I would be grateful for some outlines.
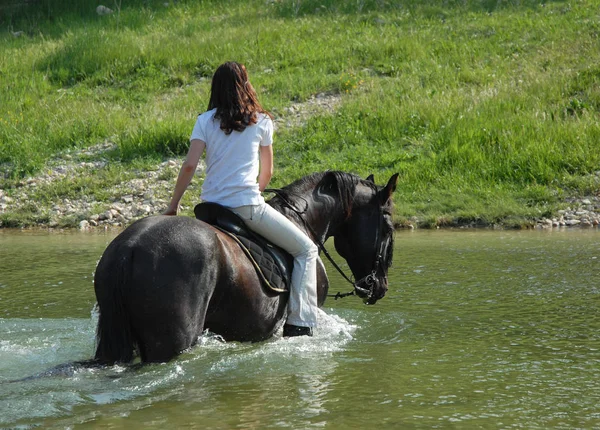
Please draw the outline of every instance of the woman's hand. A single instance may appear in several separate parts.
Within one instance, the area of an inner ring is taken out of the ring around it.
[[[162,213],[163,215],[172,216],[176,216],[178,212],[178,208],[175,208],[169,207],[163,212]]]

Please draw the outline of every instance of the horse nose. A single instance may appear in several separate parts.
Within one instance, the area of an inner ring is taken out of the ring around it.
[[[388,290],[388,281],[387,276],[385,276],[379,281],[380,287],[378,293],[378,299],[380,299],[384,297]]]
[[[388,285],[387,276],[382,278],[377,278],[375,281],[375,287],[372,292],[371,296],[365,299],[365,303],[370,305],[374,304],[379,300],[383,298],[388,290]]]

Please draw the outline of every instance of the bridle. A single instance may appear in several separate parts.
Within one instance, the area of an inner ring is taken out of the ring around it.
[[[340,298],[360,292],[369,300],[373,297],[374,289],[379,282],[377,275],[379,271],[384,265],[383,261],[384,259],[384,253],[382,237],[383,223],[383,213],[381,207],[377,206],[378,212],[379,227],[376,231],[376,243],[375,250],[376,254],[374,260],[373,270],[368,275],[353,283],[354,289],[352,292],[343,295],[338,292],[336,295],[328,295],[329,297]],[[366,289],[358,285],[364,284]]]
[[[303,196],[296,196],[305,201],[306,205],[305,210],[299,210],[286,198],[281,189],[265,189],[264,191],[276,194],[286,205],[290,209],[300,218],[306,228],[312,235],[316,244],[333,266],[347,282],[353,286],[353,290],[349,292],[345,293],[328,294],[327,297],[331,297],[335,300],[354,295],[365,296],[369,301],[373,296],[375,287],[378,283],[377,274],[379,270],[383,265],[383,256],[381,232],[382,230],[383,216],[382,209],[378,206],[378,217],[380,225],[377,231],[376,245],[375,249],[376,255],[374,261],[374,267],[370,273],[357,281],[352,280],[353,274],[349,278],[330,255],[314,230],[308,223],[303,216],[307,211],[309,204]]]

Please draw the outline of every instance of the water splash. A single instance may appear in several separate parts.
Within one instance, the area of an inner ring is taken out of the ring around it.
[[[60,319],[14,320],[0,319],[0,331],[3,335],[0,344],[0,383],[0,410],[0,427],[32,423],[36,425],[51,417],[66,419],[76,405],[113,405],[125,402],[135,409],[162,398],[177,394],[177,387],[198,379],[205,380],[208,385],[213,378],[261,378],[265,368],[271,368],[273,372],[280,374],[298,373],[324,375],[330,374],[335,367],[329,357],[350,342],[357,327],[338,316],[319,311],[319,325],[313,337],[283,338],[280,331],[272,340],[256,343],[224,342],[220,336],[205,332],[200,338],[197,345],[169,363],[140,366],[113,366],[102,368],[71,367],[61,372],[43,374],[47,369],[62,363],[89,358],[93,355],[95,327],[98,319],[98,310],[96,305],[90,313],[90,319]],[[6,381],[30,376],[37,373],[44,376],[10,384]]]

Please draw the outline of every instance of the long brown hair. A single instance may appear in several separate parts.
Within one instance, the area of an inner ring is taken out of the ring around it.
[[[248,75],[245,66],[236,62],[227,62],[218,67],[212,78],[211,92],[208,110],[216,109],[215,118],[220,120],[220,127],[227,135],[234,131],[242,132],[248,126],[252,124],[256,124],[258,119],[258,113],[263,113],[272,118],[271,114],[262,108],[258,100],[256,92],[248,80]]]

